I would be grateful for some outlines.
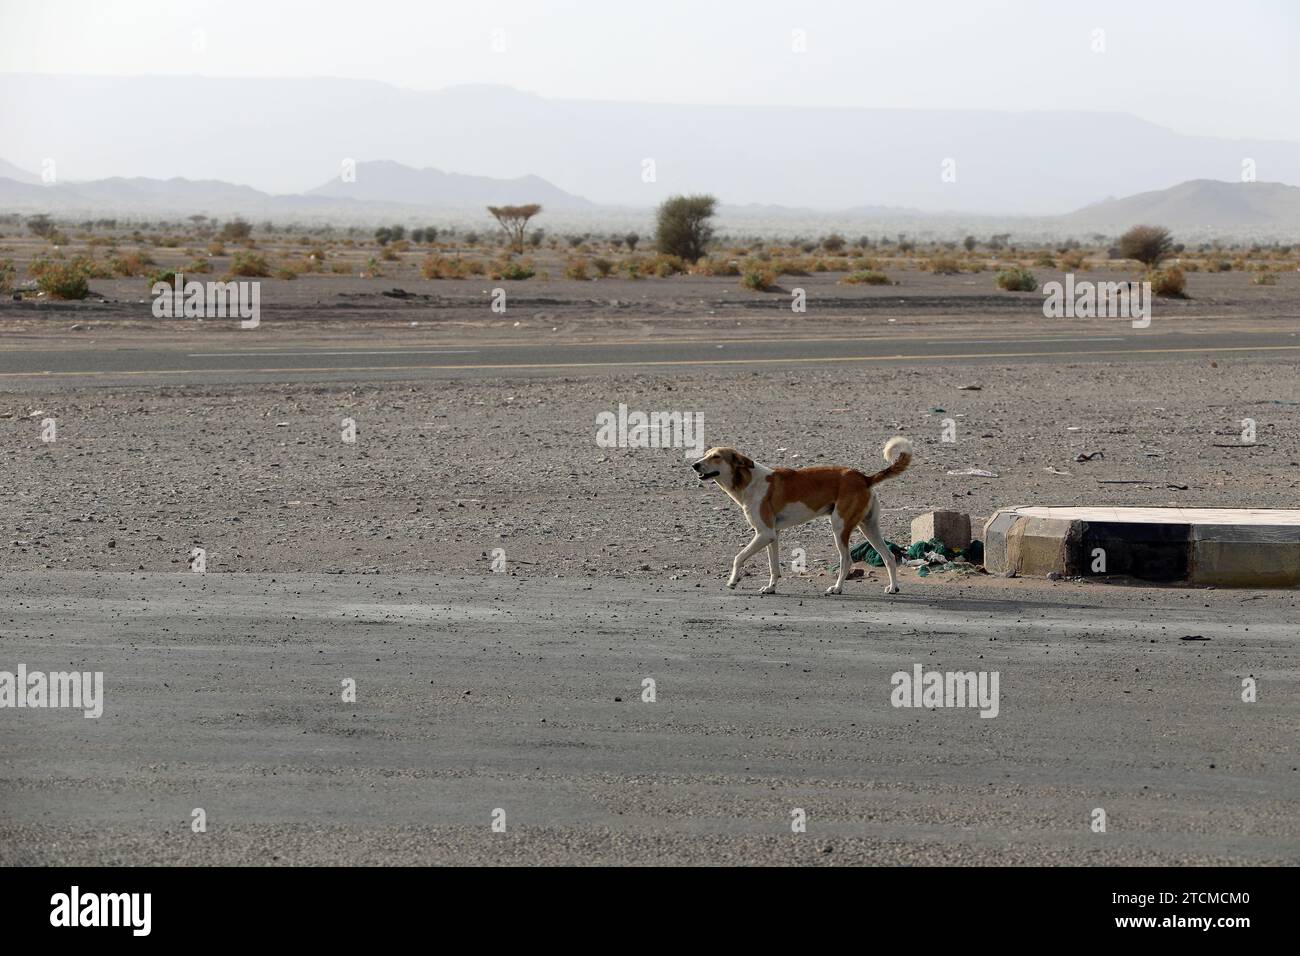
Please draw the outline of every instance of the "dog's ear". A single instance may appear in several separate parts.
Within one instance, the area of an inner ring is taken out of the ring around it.
[[[740,490],[746,487],[749,483],[755,463],[752,459],[734,450],[729,453],[732,475],[732,486],[734,490]]]

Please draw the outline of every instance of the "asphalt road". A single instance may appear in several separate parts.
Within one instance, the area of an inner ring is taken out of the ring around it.
[[[788,593],[760,599],[753,576],[735,593],[678,582],[310,575],[3,574],[0,669],[104,671],[104,714],[93,720],[74,710],[0,709],[0,863],[975,863],[1300,863],[1299,662],[1291,604],[1277,595],[1235,596],[1233,614],[1204,592],[991,582],[986,597],[947,597],[940,584],[917,585],[890,599],[875,582],[853,581],[841,598],[819,597],[815,581],[786,581]],[[891,674],[923,668],[999,672],[998,713],[891,706]],[[1242,676],[1258,678],[1258,702],[1240,701]],[[793,810],[807,812],[807,833],[791,832]],[[207,833],[190,831],[195,808],[205,811]],[[1106,833],[1090,829],[1096,808],[1106,810]],[[346,679],[356,680],[356,703],[340,700]],[[505,833],[490,827],[496,809],[505,811]],[[645,679],[655,681],[655,701],[642,701]]]
[[[388,379],[459,379],[586,374],[620,374],[630,369],[698,371],[711,366],[770,368],[849,365],[960,365],[1079,361],[1151,361],[1230,356],[1295,361],[1300,355],[1300,333],[1292,331],[1182,331],[1136,330],[1111,321],[1103,332],[1054,335],[1032,330],[1022,337],[981,332],[934,335],[795,336],[755,333],[722,340],[665,336],[596,343],[529,343],[410,347],[361,344],[319,348],[257,345],[255,329],[247,332],[249,344],[236,347],[190,344],[165,347],[118,347],[102,345],[53,349],[12,348],[0,351],[0,388],[22,388],[37,380],[48,385],[222,383],[285,381],[370,381]]]

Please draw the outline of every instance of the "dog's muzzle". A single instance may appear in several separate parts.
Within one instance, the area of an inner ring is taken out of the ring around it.
[[[721,473],[718,471],[714,471],[707,474],[701,471],[702,466],[702,462],[695,462],[691,467],[697,472],[697,476],[701,481],[710,479],[718,476]]]

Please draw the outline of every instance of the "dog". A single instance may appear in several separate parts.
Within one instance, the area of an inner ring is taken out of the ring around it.
[[[767,468],[729,447],[714,447],[691,465],[700,481],[714,480],[740,506],[755,534],[753,540],[735,556],[726,587],[735,589],[745,562],[766,547],[771,578],[761,594],[774,594],[780,574],[778,533],[787,528],[803,524],[821,516],[830,516],[834,539],[840,558],[837,581],[824,592],[828,595],[840,595],[851,564],[849,543],[854,527],[859,528],[884,561],[889,581],[886,594],[898,593],[896,562],[878,527],[879,505],[873,486],[903,473],[912,461],[912,445],[906,437],[894,436],[885,443],[883,452],[887,467],[870,475],[847,467],[819,466],[802,469]]]

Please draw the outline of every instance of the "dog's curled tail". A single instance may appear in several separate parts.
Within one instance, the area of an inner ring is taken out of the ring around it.
[[[912,445],[908,438],[901,436],[896,436],[889,439],[884,446],[883,453],[885,460],[889,463],[887,467],[868,477],[871,484],[898,476],[908,468],[912,460]]]

